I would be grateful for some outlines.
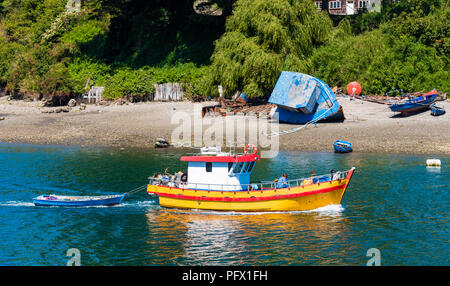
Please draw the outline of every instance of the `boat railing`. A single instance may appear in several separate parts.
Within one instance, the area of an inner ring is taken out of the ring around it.
[[[248,191],[259,190],[278,189],[282,189],[313,184],[345,179],[347,175],[353,169],[346,171],[340,171],[333,173],[291,180],[286,183],[283,183],[275,181],[264,181],[247,184],[223,184],[203,183],[181,182],[176,182],[158,179],[150,177],[150,184],[154,184],[172,187],[199,190],[224,191]]]

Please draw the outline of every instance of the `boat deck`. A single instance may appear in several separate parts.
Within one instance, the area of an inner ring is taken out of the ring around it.
[[[279,189],[302,186],[319,183],[345,179],[349,172],[353,170],[353,169],[346,171],[339,171],[333,174],[329,174],[307,177],[309,178],[304,178],[289,180],[287,184],[282,186],[276,181],[264,181],[247,184],[236,185],[224,184],[198,183],[190,183],[178,181],[177,182],[176,175],[168,175],[157,177],[149,177],[149,185],[166,186],[173,188],[196,190],[201,190],[225,192],[227,191],[231,192],[256,190],[259,191]]]

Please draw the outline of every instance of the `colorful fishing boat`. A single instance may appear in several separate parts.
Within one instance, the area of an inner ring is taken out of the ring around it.
[[[117,195],[95,196],[61,196],[51,194],[53,195],[42,195],[37,197],[33,199],[33,203],[37,206],[52,206],[75,207],[98,206],[108,206],[120,204],[126,194]]]
[[[332,172],[331,174],[300,179],[290,180],[284,175],[277,181],[250,183],[250,176],[259,158],[255,145],[246,145],[243,154],[223,153],[219,148],[212,151],[204,148],[199,155],[191,156],[184,156],[179,160],[188,162],[187,173],[178,172],[177,174],[157,174],[151,177],[147,188],[147,192],[158,196],[160,205],[169,208],[216,210],[225,211],[300,211],[316,209],[328,205],[339,204],[349,184],[355,168],[342,172]],[[253,147],[253,152],[248,152],[249,147]]]
[[[336,153],[347,153],[352,152],[352,143],[346,141],[340,140],[338,140],[334,142],[333,145],[334,148]]]
[[[417,112],[421,110],[428,109],[430,106],[435,100],[439,93],[438,93],[435,88],[434,90],[427,93],[422,96],[413,98],[408,100],[399,102],[391,105],[388,107],[394,112],[401,112],[402,115],[405,116],[409,114]]]
[[[445,109],[443,104],[437,103],[436,102],[430,105],[431,115],[436,116],[437,116],[441,115],[445,113]]]

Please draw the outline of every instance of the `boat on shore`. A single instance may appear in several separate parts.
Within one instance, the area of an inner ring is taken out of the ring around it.
[[[430,105],[431,115],[436,116],[442,115],[446,112],[445,111],[444,105],[436,102],[434,102],[434,103]]]
[[[247,145],[244,150],[244,154],[222,153],[219,148],[216,152],[207,151],[195,156],[184,156],[179,160],[188,162],[187,173],[178,173],[173,175],[163,174],[157,174],[149,178],[150,182],[147,187],[147,192],[158,196],[160,206],[170,208],[252,212],[257,211],[299,211],[312,210],[328,205],[339,204],[348,186],[354,172],[355,168],[342,172],[335,172],[325,175],[292,180],[282,176],[284,180],[250,183],[250,176],[259,158],[255,145]],[[251,153],[247,151],[250,146],[255,150]]]
[[[414,113],[419,111],[428,109],[430,106],[436,99],[439,94],[436,89],[435,89],[421,96],[410,99],[393,104],[389,105],[389,108],[394,112],[400,112],[404,116]]]
[[[333,146],[336,153],[347,153],[352,152],[352,143],[346,141],[340,140],[338,140],[333,143]]]
[[[33,199],[33,203],[37,206],[52,206],[75,207],[98,206],[110,206],[120,204],[126,194],[117,195],[95,196],[62,196],[56,195],[50,194],[52,195],[42,195],[37,197]]]
[[[342,107],[339,104],[334,93],[326,83],[319,79],[306,74],[294,72],[282,71],[282,72],[273,90],[268,102],[276,105],[270,112],[271,118],[277,118],[281,122],[297,124],[305,124],[313,122],[332,121],[342,121],[345,119]]]

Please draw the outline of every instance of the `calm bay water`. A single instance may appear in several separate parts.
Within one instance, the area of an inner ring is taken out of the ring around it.
[[[65,252],[70,248],[77,248],[81,251],[81,265],[365,265],[370,258],[366,256],[368,248],[380,249],[382,265],[449,265],[449,246],[450,156],[397,155],[385,154],[352,154],[281,152],[275,159],[263,159],[256,165],[252,180],[270,180],[279,176],[282,171],[287,172],[290,178],[307,177],[313,169],[316,174],[328,173],[332,169],[344,170],[356,166],[356,172],[341,204],[307,212],[271,213],[227,213],[206,211],[163,209],[144,192],[127,197],[120,206],[79,208],[35,207],[31,198],[43,194],[88,195],[119,194],[145,184],[148,176],[167,167],[172,172],[185,169],[185,163],[178,160],[182,153],[178,150],[168,149],[160,151],[5,144],[0,145],[0,265],[65,265],[69,259]],[[425,168],[426,158],[441,158],[442,169]]]

